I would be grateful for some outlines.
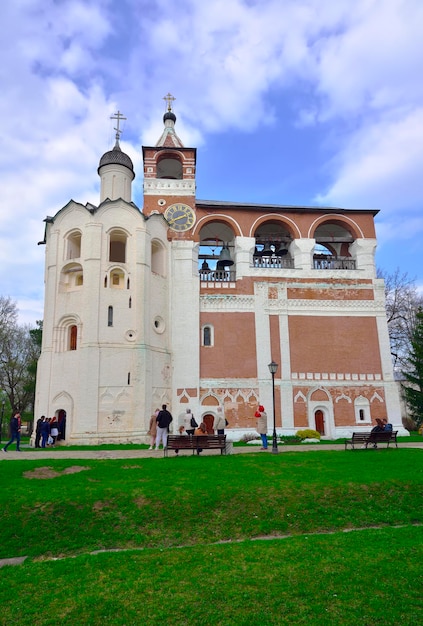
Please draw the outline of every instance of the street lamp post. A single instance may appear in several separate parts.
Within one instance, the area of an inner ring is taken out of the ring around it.
[[[275,385],[274,378],[276,373],[278,369],[278,364],[272,360],[272,361],[268,366],[270,372],[272,376],[272,381],[273,403],[273,434],[272,453],[277,454],[278,452],[275,416]]]

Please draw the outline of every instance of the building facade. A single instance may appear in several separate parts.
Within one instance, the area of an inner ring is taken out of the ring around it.
[[[63,443],[145,442],[151,413],[165,402],[175,417],[174,426],[187,407],[210,427],[218,407],[223,406],[233,439],[255,430],[255,412],[259,401],[273,417],[273,387],[268,365],[273,359],[279,366],[274,378],[276,431],[289,435],[303,428],[314,428],[330,439],[368,429],[375,418],[386,416],[403,434],[398,393],[393,374],[385,309],[383,281],[376,278],[374,211],[331,208],[204,201],[196,198],[196,149],[184,147],[175,130],[176,117],[169,106],[160,139],[154,147],[143,147],[144,189],[142,210],[132,202],[131,187],[135,174],[131,159],[120,149],[118,129],[115,147],[101,157],[98,170],[101,182],[99,206],[71,202],[45,221],[45,305],[42,351],[38,368],[36,415],[57,415],[63,427]]]

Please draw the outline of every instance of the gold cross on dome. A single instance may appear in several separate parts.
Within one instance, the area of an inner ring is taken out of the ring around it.
[[[172,102],[176,100],[175,96],[174,98],[168,91],[168,94],[164,97],[163,98],[167,103],[167,108],[168,112],[171,112],[172,110]]]
[[[113,129],[116,131],[116,139],[119,139],[120,135],[123,132],[120,128],[120,120],[127,120],[126,116],[125,118],[118,110],[118,112],[113,114],[110,118],[111,119],[116,119],[117,121],[117,125],[118,126]]]

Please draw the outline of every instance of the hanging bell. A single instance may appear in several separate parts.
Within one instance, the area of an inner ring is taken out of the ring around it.
[[[206,271],[210,271],[210,268],[208,264],[207,260],[204,260],[201,267],[201,270]]]
[[[261,256],[271,256],[273,252],[271,246],[270,242],[266,242],[264,245],[264,248],[261,254]]]
[[[219,255],[219,258],[217,262],[217,267],[224,267],[231,266],[235,263],[234,262],[231,257],[230,254],[228,246],[224,244],[221,251]]]
[[[284,256],[289,252],[285,243],[281,242],[275,254],[279,257]]]

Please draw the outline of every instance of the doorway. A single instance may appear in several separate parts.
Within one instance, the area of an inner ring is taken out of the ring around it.
[[[324,416],[323,411],[319,409],[319,410],[315,411],[314,418],[315,416],[315,430],[321,434],[319,435],[323,435],[325,434],[324,421]]]

